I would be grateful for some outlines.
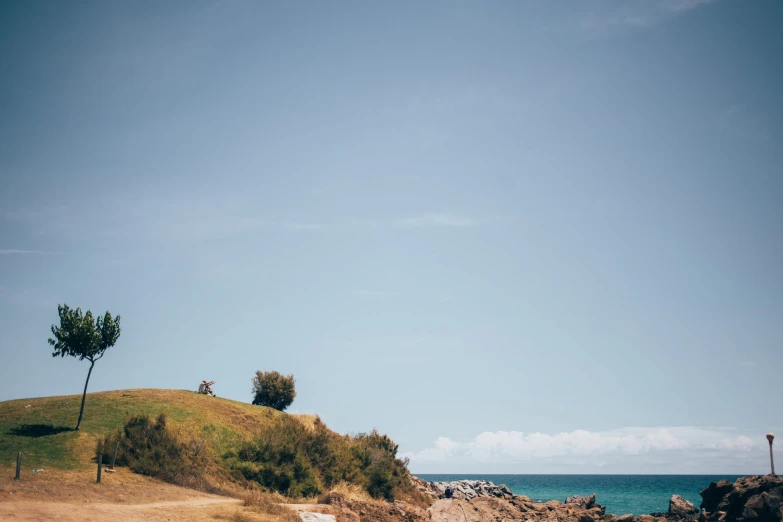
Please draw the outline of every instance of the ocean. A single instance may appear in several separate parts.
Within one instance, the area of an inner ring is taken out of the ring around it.
[[[725,479],[733,482],[739,477],[735,475],[443,475],[421,474],[416,476],[424,480],[432,482],[460,480],[465,479],[490,481],[497,485],[505,484],[517,495],[523,495],[542,502],[553,500],[564,501],[567,497],[575,495],[588,496],[595,493],[597,503],[606,507],[606,512],[618,515],[630,513],[636,516],[656,512],[664,512],[668,510],[668,503],[671,496],[677,494],[692,502],[698,508],[701,502],[700,491],[705,488],[712,482]]]

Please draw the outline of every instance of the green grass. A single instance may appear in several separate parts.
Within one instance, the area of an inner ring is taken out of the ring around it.
[[[269,424],[272,419],[285,414],[270,409],[220,398],[210,397],[183,390],[136,389],[88,394],[80,432],[72,431],[78,417],[81,395],[28,399],[0,402],[0,466],[15,466],[17,451],[22,451],[24,469],[43,468],[76,469],[91,466],[96,442],[107,433],[122,427],[129,418],[136,415],[148,415],[154,418],[164,412],[173,428],[182,428],[183,432],[198,434],[218,456],[230,450]]]
[[[237,487],[261,487],[295,497],[316,495],[344,482],[357,485],[376,498],[417,498],[417,492],[409,481],[405,463],[396,458],[397,446],[387,437],[374,432],[344,437],[331,431],[314,416],[286,414],[266,407],[202,395],[182,390],[135,389],[88,394],[80,432],[73,431],[79,411],[81,395],[28,399],[0,402],[0,468],[14,467],[18,450],[22,452],[23,467],[26,472],[36,468],[74,470],[92,468],[99,440],[105,457],[110,454],[116,439],[107,435],[123,430],[120,457],[135,471],[185,486],[210,491],[225,491]],[[165,415],[165,436],[151,438],[145,429],[137,433],[133,428],[145,423],[152,425],[161,413]],[[125,432],[129,419],[145,415],[149,420],[135,420]]]

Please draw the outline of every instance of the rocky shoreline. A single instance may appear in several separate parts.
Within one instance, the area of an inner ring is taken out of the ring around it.
[[[481,497],[489,497],[510,499],[514,497],[513,493],[507,486],[503,485],[496,486],[493,482],[478,480],[464,480],[448,482],[425,482],[420,479],[415,478],[414,482],[419,490],[426,495],[436,499],[444,499],[446,488],[449,487],[453,490],[453,499],[468,500]]]
[[[414,484],[422,495],[431,499],[430,507],[418,507],[402,502],[371,502],[349,499],[338,493],[330,493],[319,508],[324,518],[311,520],[335,520],[339,522],[502,522],[511,521],[534,522],[783,522],[783,476],[745,476],[734,482],[722,481],[712,483],[701,492],[702,501],[699,508],[677,494],[671,497],[667,512],[635,516],[631,514],[610,514],[598,503],[595,495],[570,497],[562,501],[537,502],[528,497],[514,494],[508,487],[484,481],[427,482],[412,476]],[[453,498],[445,499],[446,486],[452,488]],[[303,520],[310,520],[314,513],[301,513]]]
[[[702,502],[700,508],[678,495],[671,496],[668,512],[634,516],[630,514],[606,514],[606,508],[597,503],[595,495],[570,497],[562,501],[536,502],[526,496],[514,495],[508,487],[485,481],[426,482],[414,477],[414,482],[419,491],[432,498],[433,502],[426,514],[421,510],[413,510],[399,520],[442,522],[494,522],[520,520],[526,522],[783,522],[783,477],[767,475],[743,477],[734,482],[722,481],[711,484],[701,492]],[[450,486],[454,494],[452,499],[445,499],[445,489]]]

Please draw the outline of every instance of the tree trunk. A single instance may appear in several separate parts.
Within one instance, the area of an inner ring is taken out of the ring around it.
[[[88,372],[87,378],[85,384],[83,395],[81,403],[80,411],[77,423],[75,430],[79,430],[83,415],[87,389],[91,373],[95,362],[91,360],[91,365]]]

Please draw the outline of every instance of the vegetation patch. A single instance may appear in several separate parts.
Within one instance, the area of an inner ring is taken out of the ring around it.
[[[148,416],[137,416],[130,419],[125,425],[122,431],[118,430],[109,434],[96,445],[96,456],[101,456],[104,462],[111,462],[116,450],[116,464],[126,466],[136,473],[159,479],[170,483],[204,491],[215,490],[210,485],[207,474],[213,459],[209,458],[208,451],[203,441],[192,438],[187,442],[168,428],[165,414],[160,414],[155,421]]]
[[[183,390],[135,389],[106,392],[89,393],[85,406],[84,420],[79,431],[74,431],[74,412],[78,413],[82,395],[61,396],[0,402],[0,467],[15,465],[17,452],[21,452],[23,467],[30,468],[82,469],[94,466],[95,445],[98,440],[103,440],[106,434],[123,428],[130,418],[144,414],[154,419],[161,413],[165,414],[169,427],[181,432],[197,434],[216,454],[221,455],[238,447],[240,443],[250,438],[264,426],[283,414],[273,409],[221,398],[210,397]]]
[[[418,504],[418,493],[411,484],[405,462],[397,458],[397,446],[387,436],[374,432],[349,437],[334,433],[316,416],[287,414],[271,408],[202,395],[182,390],[135,389],[88,394],[81,431],[73,431],[73,412],[79,408],[81,395],[0,402],[0,467],[13,467],[17,451],[22,451],[23,471],[39,468],[56,469],[94,469],[96,456],[102,454],[104,465],[110,464],[116,446],[118,451],[116,464],[155,478],[204,491],[237,494],[255,490],[284,495],[288,498],[315,497],[334,490],[350,493],[351,499],[399,499]]]
[[[416,493],[411,483],[405,462],[396,457],[398,447],[390,438],[375,431],[351,437],[338,435],[327,428],[320,420],[316,419],[311,428],[290,417],[282,417],[275,423],[263,429],[254,440],[243,445],[231,461],[231,466],[240,471],[245,478],[256,482],[265,488],[293,497],[314,497],[342,483],[355,484],[367,491],[373,498],[391,500],[412,495]]]

